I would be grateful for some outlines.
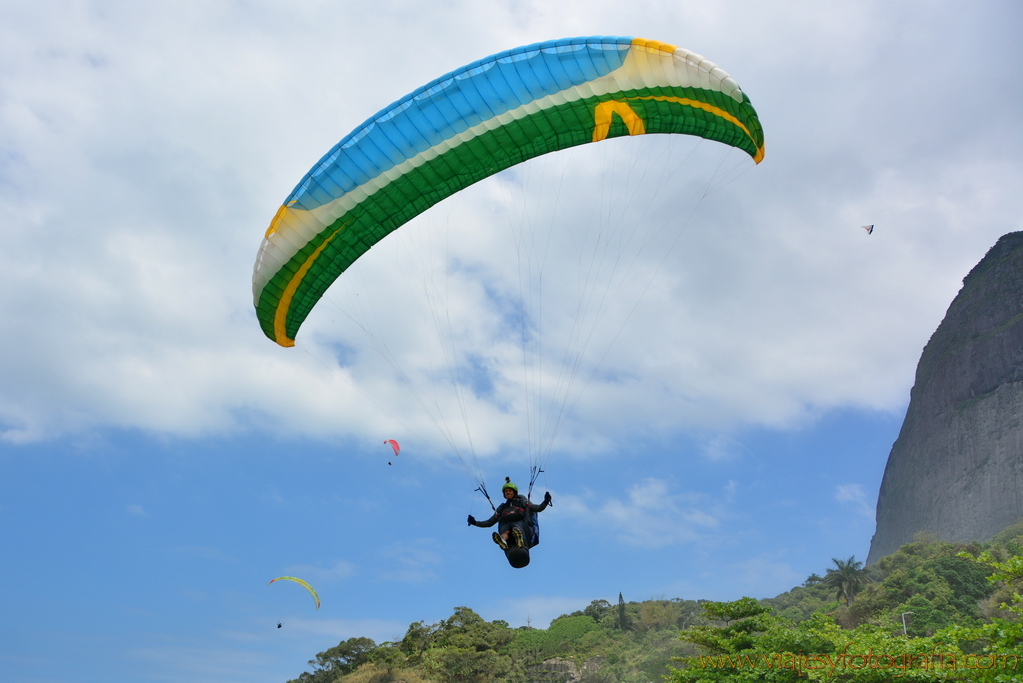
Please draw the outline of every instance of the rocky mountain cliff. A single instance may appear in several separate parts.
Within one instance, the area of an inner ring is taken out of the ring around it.
[[[867,560],[868,564],[896,551],[900,545],[912,541],[917,532],[926,531],[946,541],[987,540],[1023,516],[1023,285],[1023,231],[1004,235],[964,279],[964,284],[921,355],[905,421],[890,454],[881,484],[876,515],[877,525]]]

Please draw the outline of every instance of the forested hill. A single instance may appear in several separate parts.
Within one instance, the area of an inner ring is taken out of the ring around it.
[[[987,544],[958,544],[919,539],[867,568],[853,558],[841,559],[783,595],[760,601],[747,598],[725,603],[674,598],[612,603],[594,599],[586,609],[554,619],[547,629],[511,628],[504,620],[486,621],[468,607],[456,607],[452,616],[437,623],[413,622],[400,642],[375,643],[367,638],[352,638],[314,656],[311,669],[289,683],[421,683],[437,681],[527,683],[636,683],[667,680],[677,683],[723,680],[768,680],[756,666],[768,666],[771,681],[805,681],[815,662],[828,662],[835,681],[888,681],[897,673],[909,680],[1023,680],[1023,671],[1007,670],[1023,652],[1023,602],[1015,603],[1023,570],[1023,526],[1022,522],[1006,529]],[[918,659],[908,670],[887,671],[897,659],[876,659],[881,652],[931,652],[930,669]],[[861,655],[874,663],[860,668],[844,666],[845,658]],[[987,651],[995,667],[968,667]],[[936,670],[933,661],[945,662],[945,669]],[[842,651],[843,671],[835,672]]]

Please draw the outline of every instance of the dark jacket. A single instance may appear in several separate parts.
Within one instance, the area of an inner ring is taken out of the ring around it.
[[[489,527],[499,523],[499,532],[522,522],[532,527],[532,515],[544,510],[548,504],[546,500],[541,504],[533,504],[524,496],[520,494],[509,501],[506,501],[497,507],[493,516],[486,521],[477,521],[475,525],[479,527]]]

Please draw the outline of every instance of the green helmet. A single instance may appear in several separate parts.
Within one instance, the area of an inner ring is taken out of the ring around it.
[[[506,483],[502,487],[502,492],[507,489],[511,489],[518,493],[518,488],[515,484],[510,481],[510,477],[506,477]]]

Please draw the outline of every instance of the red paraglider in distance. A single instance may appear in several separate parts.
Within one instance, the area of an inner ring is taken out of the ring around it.
[[[389,444],[392,448],[396,457],[400,452],[400,447],[396,440],[390,439],[383,442],[385,445]],[[393,463],[389,462],[387,463],[390,465]]]

